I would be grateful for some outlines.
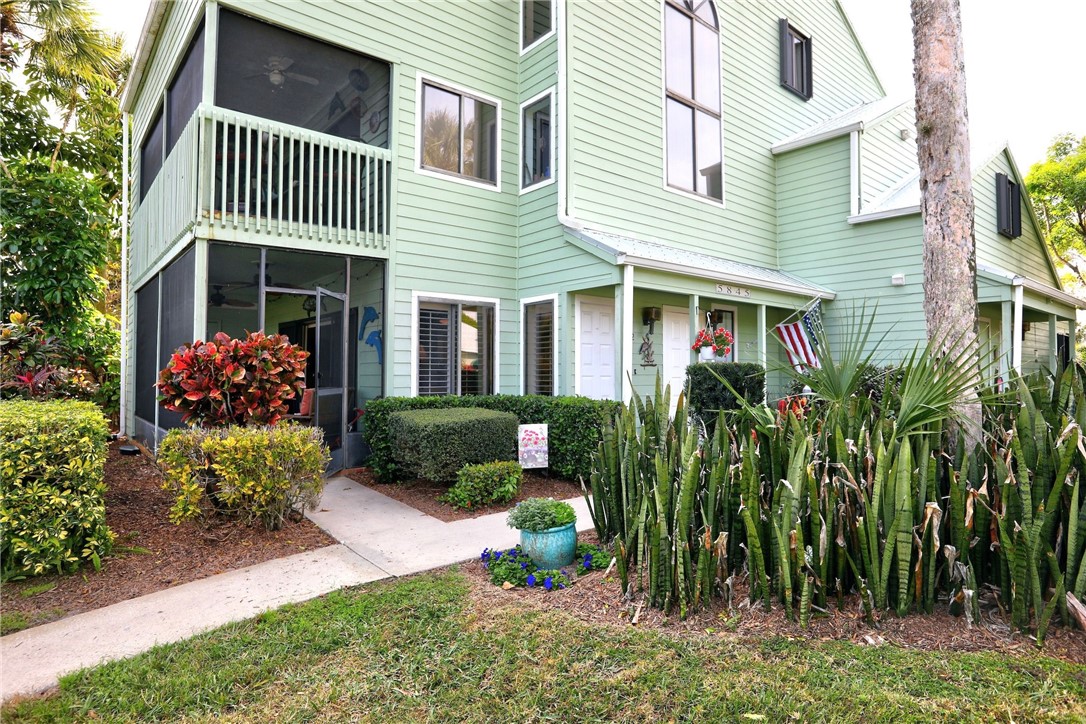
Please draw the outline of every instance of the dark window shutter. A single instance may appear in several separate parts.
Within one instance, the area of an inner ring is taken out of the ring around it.
[[[999,234],[1012,239],[1021,236],[1021,200],[1018,185],[1010,180],[1007,175],[999,173],[996,176],[997,230]]]
[[[787,19],[781,18],[779,22],[780,69],[780,84],[787,86],[795,85],[792,78],[791,46],[789,34],[789,24]]]

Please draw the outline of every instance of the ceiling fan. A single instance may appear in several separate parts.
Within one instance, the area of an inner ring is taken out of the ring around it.
[[[216,308],[232,308],[249,309],[255,307],[255,303],[243,300],[228,298],[223,292],[223,285],[213,285],[213,292],[209,297],[209,305]]]
[[[285,56],[270,56],[260,72],[246,77],[247,79],[262,76],[266,76],[271,85],[277,88],[282,86],[287,79],[294,80],[316,86],[320,83],[319,79],[288,70],[293,66],[294,60]]]

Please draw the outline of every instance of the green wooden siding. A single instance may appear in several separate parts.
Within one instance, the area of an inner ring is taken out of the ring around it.
[[[1014,181],[1015,177],[1007,153],[1001,152],[981,167],[974,175],[973,188],[975,211],[975,232],[977,260],[1013,272],[1027,276],[1037,281],[1059,288],[1059,283],[1048,262],[1039,229],[1034,226],[1027,207],[1028,201],[1024,185],[1019,186],[1023,195],[1021,201],[1022,235],[1014,240],[997,234],[995,179],[997,173],[1009,175]]]
[[[905,353],[926,336],[922,302],[922,228],[919,214],[854,225],[848,224],[849,202],[849,139],[845,136],[781,155],[777,160],[780,251],[782,266],[837,292],[836,301],[826,305],[826,320],[834,343],[840,344],[842,327],[853,313],[865,307],[871,314],[877,305],[878,316],[874,337],[888,334],[882,350],[888,353]],[[891,286],[891,274],[905,273],[905,286]]]
[[[724,205],[696,200],[664,189],[664,140],[662,72],[662,5],[658,2],[615,4],[569,2],[569,78],[573,156],[571,187],[573,211],[578,218],[613,231],[658,240],[686,249],[710,249],[721,256],[770,267],[776,267],[775,175],[771,144],[852,106],[881,96],[881,91],[835,3],[783,3],[783,9],[760,3],[717,3],[721,19],[723,104]],[[814,39],[814,98],[806,103],[779,85],[778,19],[783,14]]]
[[[860,193],[861,210],[917,171],[917,151],[915,137],[915,118],[913,108],[906,106],[891,116],[864,130],[860,135]],[[902,129],[910,131],[908,139],[902,139],[901,134]]]

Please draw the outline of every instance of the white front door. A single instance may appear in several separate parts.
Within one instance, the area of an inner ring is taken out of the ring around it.
[[[613,304],[580,301],[579,308],[577,351],[577,361],[579,377],[578,394],[597,399],[613,399],[615,395],[615,310]]]
[[[671,413],[675,411],[679,394],[685,384],[687,367],[691,362],[690,339],[690,319],[688,310],[665,307],[663,313],[663,359],[662,384],[671,386]]]

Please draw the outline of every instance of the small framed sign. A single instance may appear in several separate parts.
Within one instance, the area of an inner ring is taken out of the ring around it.
[[[528,424],[518,426],[518,456],[520,465],[525,469],[535,469],[548,467],[548,424]]]

